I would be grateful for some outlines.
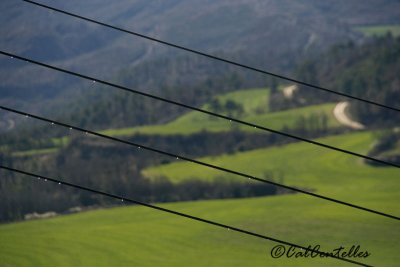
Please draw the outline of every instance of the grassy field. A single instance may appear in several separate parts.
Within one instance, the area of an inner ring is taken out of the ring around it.
[[[387,34],[389,32],[394,36],[400,36],[400,25],[379,25],[375,26],[367,26],[357,27],[356,30],[359,31],[368,36],[383,36]]]
[[[0,226],[0,266],[169,266],[351,266],[331,259],[272,259],[269,252],[275,243],[250,237],[224,229],[220,229],[141,207],[124,207],[59,217],[47,220],[26,222]],[[188,202],[162,205],[169,208],[199,216],[307,246],[318,244],[326,251],[341,246],[361,245],[361,250],[368,250],[372,255],[366,259],[354,259],[378,266],[399,266],[400,229],[397,221],[298,194],[248,199]],[[259,150],[228,156],[205,159],[216,164],[259,175],[266,170],[283,170],[285,174],[284,183],[310,188],[318,193],[399,216],[399,169],[387,167],[373,168],[365,165],[358,159],[335,152],[316,148],[306,144],[291,144],[282,147]],[[178,181],[185,178],[189,172],[206,179],[216,179],[218,173],[186,163],[178,163],[152,169],[147,172],[166,174]],[[372,133],[358,133],[322,139],[322,141],[359,152],[366,152],[373,141]]]
[[[161,125],[153,125],[138,127],[132,127],[117,129],[112,129],[104,131],[102,133],[115,136],[133,135],[137,133],[150,134],[191,134],[206,129],[213,132],[220,131],[228,131],[231,129],[231,125],[224,120],[215,118],[195,111],[189,111],[189,112],[181,116],[169,123]],[[244,110],[242,116],[245,117],[255,115],[258,109],[263,114],[267,113],[269,109],[268,105],[269,97],[269,89],[263,88],[256,88],[258,89],[241,90],[217,96],[216,99],[223,105],[229,100],[242,105]],[[201,108],[206,110],[210,110],[210,104],[206,103]],[[216,112],[226,115],[229,115],[225,112]]]
[[[56,153],[59,151],[60,147],[66,146],[68,145],[70,140],[69,137],[65,136],[66,137],[56,138],[52,138],[51,140],[53,147],[47,148],[39,148],[27,150],[17,151],[13,152],[12,155],[14,157],[24,157],[37,156],[49,154]],[[2,148],[0,148],[0,151],[2,151]],[[5,149],[7,148],[3,148],[3,152]]]
[[[12,153],[12,156],[15,157],[21,157],[32,156],[49,154],[54,153],[58,151],[58,148],[56,147],[54,148],[36,149],[24,151],[21,151]]]
[[[327,104],[317,105],[277,112],[268,112],[268,105],[269,89],[253,89],[251,90],[242,90],[219,96],[218,99],[223,103],[229,100],[242,104],[244,108],[244,112],[240,118],[242,120],[257,124],[274,129],[279,130],[286,126],[292,128],[301,117],[308,118],[314,114],[326,114],[328,127],[338,127],[339,125],[332,113],[335,104],[331,103]],[[245,131],[253,132],[258,130],[253,128],[233,123],[207,115],[198,112],[192,111],[167,124],[106,130],[101,133],[114,136],[129,136],[137,133],[148,134],[159,134],[163,135],[178,134],[188,135],[205,130],[212,132],[219,132],[230,131],[233,127],[237,127]],[[201,108],[209,110],[209,104],[206,104]]]
[[[319,114],[325,114],[327,118],[327,127],[332,128],[341,126],[334,117],[332,113],[335,104],[331,103],[311,106],[277,112],[269,112],[268,104],[269,94],[269,90],[264,88],[240,90],[215,97],[223,104],[230,100],[243,105],[244,111],[241,118],[239,119],[277,130],[282,130],[285,126],[292,129],[301,118],[309,118],[314,115]],[[206,115],[198,112],[191,111],[166,124],[160,125],[152,125],[137,127],[132,127],[113,129],[108,129],[100,132],[100,133],[116,137],[121,136],[130,136],[138,133],[143,134],[172,135],[173,134],[188,135],[200,132],[204,130],[211,132],[224,132],[232,130],[235,127],[244,131],[255,132],[259,130]],[[54,149],[37,149],[15,152],[14,155],[19,156],[32,156],[57,152],[59,147],[67,145],[70,142],[68,136],[60,138],[54,138],[51,140],[54,145]],[[209,110],[210,104],[205,104],[201,108]],[[225,112],[220,113],[227,115]]]
[[[234,123],[221,119],[216,118],[196,112],[190,112],[167,124],[117,129],[112,129],[100,132],[112,136],[127,136],[139,133],[144,134],[149,134],[170,135],[175,134],[188,135],[206,130],[210,132],[224,132],[232,130],[234,126],[244,131],[253,132],[259,131],[259,130],[246,126]],[[332,128],[340,125],[331,114],[335,104],[321,104],[323,105],[318,105],[278,112],[252,115],[246,116],[239,119],[249,122],[277,130],[280,130],[285,127],[291,128],[295,126],[296,121],[303,117],[307,118],[313,114],[326,114],[328,119],[328,127]]]
[[[256,150],[229,155],[201,158],[201,161],[243,172],[262,178],[265,172],[282,173],[285,184],[315,189],[319,192],[331,196],[339,195],[343,190],[354,191],[369,197],[373,196],[380,197],[382,191],[386,196],[399,197],[398,191],[400,186],[396,186],[398,182],[399,173],[396,168],[384,167],[372,167],[363,163],[361,159],[348,155],[304,143],[297,143],[289,145]],[[178,162],[162,165],[146,169],[143,173],[148,177],[164,176],[177,183],[189,177],[193,177],[210,180],[222,177],[234,179],[238,181],[247,182],[244,178],[179,160]],[[364,154],[370,149],[374,139],[373,134],[366,132],[323,138],[317,141]],[[378,209],[386,208],[377,204],[370,203]],[[346,196],[351,200],[351,195]],[[388,203],[387,207],[393,204]]]

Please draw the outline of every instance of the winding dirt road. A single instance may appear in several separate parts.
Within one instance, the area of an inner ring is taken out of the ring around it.
[[[335,107],[333,111],[333,113],[337,121],[343,125],[344,125],[353,129],[362,130],[360,129],[365,129],[365,126],[358,122],[354,121],[350,118],[348,116],[346,112],[346,111],[349,106],[349,102],[339,102]]]

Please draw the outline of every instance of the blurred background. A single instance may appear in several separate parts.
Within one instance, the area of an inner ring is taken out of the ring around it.
[[[81,20],[21,1],[2,0],[0,4],[0,50],[29,58],[96,78],[235,118],[400,165],[400,114],[395,111],[343,97],[180,50]],[[393,0],[342,1],[232,0],[107,1],[103,0],[42,1],[41,3],[166,41],[316,85],[397,108],[400,102],[400,2]],[[165,203],[171,208],[306,245],[318,243],[327,249],[346,244],[360,244],[373,251],[369,262],[393,266],[400,258],[394,252],[399,249],[400,230],[393,220],[331,203],[166,156],[0,110],[0,164],[148,202]],[[0,104],[6,106],[179,155],[184,156],[399,216],[399,169],[312,145],[279,135],[246,126],[65,74],[13,58],[0,55]],[[185,220],[136,207],[108,209],[122,204],[115,200],[43,182],[2,170],[0,175],[0,232],[0,258],[6,266],[82,265],[136,264],[140,266],[181,266],[189,262],[194,266],[257,266],[316,265],[338,266],[336,261],[324,259],[306,260],[272,259],[267,251],[273,244],[223,232]],[[131,254],[128,245],[137,252]],[[148,251],[163,251],[154,255]]]

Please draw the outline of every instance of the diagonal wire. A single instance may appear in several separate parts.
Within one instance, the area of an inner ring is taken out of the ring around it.
[[[372,266],[366,264],[344,258],[336,256],[331,253],[323,252],[309,248],[286,241],[253,232],[239,228],[234,227],[213,221],[173,210],[154,205],[136,200],[124,197],[90,188],[68,182],[63,181],[56,179],[9,167],[0,165],[0,169],[2,169],[17,173],[22,174],[36,178],[41,179],[62,185],[82,190],[120,200],[126,202],[144,206],[149,208],[183,217],[200,222],[219,227],[226,229],[235,231],[240,233],[286,245],[306,250],[312,252],[316,253],[325,257],[329,257],[362,266]]]
[[[248,122],[223,115],[209,111],[186,104],[179,102],[143,92],[96,78],[92,77],[86,75],[61,68],[18,55],[0,50],[0,54],[1,54],[24,61],[37,65],[60,72],[92,81],[94,81],[111,87],[121,90],[140,95],[189,109],[203,113],[209,115],[227,120],[248,126],[277,134],[295,139],[315,145],[347,154],[373,161],[386,165],[394,167],[400,168],[398,164],[361,154],[329,145],[305,138],[280,131]]]
[[[221,171],[232,174],[240,176],[260,182],[266,183],[304,194],[308,195],[336,203],[379,215],[400,221],[400,217],[364,207],[332,198],[314,193],[294,187],[282,184],[269,180],[262,179],[248,174],[233,170],[225,168],[215,165],[198,160],[182,156],[172,153],[160,150],[152,147],[121,139],[96,132],[79,127],[49,119],[29,113],[20,111],[7,107],[0,105],[0,109],[4,110],[21,115],[34,118],[43,121],[51,123],[53,125],[63,126],[72,130],[72,129],[106,139],[143,149],[179,159],[181,159],[192,163]]]
[[[22,1],[41,7],[83,20],[115,30],[133,35],[142,38],[185,51],[206,57],[215,60],[223,62],[260,73],[272,76],[278,78],[293,82],[299,84],[307,86],[310,88],[331,93],[342,96],[359,101],[378,106],[384,108],[396,111],[400,111],[400,109],[396,107],[393,107],[380,103],[341,92],[326,88],[302,81],[292,78],[253,67],[216,56],[193,49],[159,39],[152,37],[130,30],[125,29],[92,19],[76,14],[63,10],[40,3],[34,1],[26,0],[22,0]]]

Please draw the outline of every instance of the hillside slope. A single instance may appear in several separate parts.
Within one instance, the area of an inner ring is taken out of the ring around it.
[[[334,103],[329,103],[285,110],[276,112],[269,112],[269,89],[265,88],[239,90],[223,94],[218,94],[202,106],[202,109],[211,111],[276,130],[293,130],[301,128],[310,132],[318,130],[322,132],[341,127],[333,115]],[[231,122],[194,111],[190,111],[186,113],[180,111],[184,114],[167,123],[124,128],[112,127],[98,132],[112,136],[134,137],[135,134],[156,135],[166,136],[169,135],[189,135],[205,131],[213,133],[219,133],[240,130],[247,133],[261,133],[261,130]],[[47,145],[44,147],[38,147],[27,149],[19,149],[13,154],[23,156],[58,152],[57,148],[67,145],[70,139],[69,135],[57,138],[49,138],[42,141]],[[8,140],[0,150],[4,150],[5,147],[13,147],[12,142]],[[127,112],[125,116],[132,117],[137,116],[142,114],[131,114]],[[79,122],[74,121],[73,125],[79,125]]]
[[[351,30],[352,22],[345,18],[360,18],[373,14],[375,23],[382,23],[388,20],[396,21],[396,8],[400,5],[395,1],[385,1],[378,9],[373,1],[354,4],[351,9],[346,9],[347,3],[333,1],[329,2],[330,8],[310,0],[296,3],[287,0],[266,2],[258,0],[246,1],[239,0],[231,1],[224,0],[203,2],[178,0],[166,2],[130,1],[126,0],[110,5],[109,1],[101,0],[87,2],[75,1],[40,1],[47,4],[99,20],[118,25],[159,38],[209,52],[222,53],[229,57],[239,59],[245,63],[274,70],[287,72],[292,69],[296,60],[309,53],[313,53],[337,42],[361,37]],[[114,75],[120,70],[153,60],[161,55],[167,55],[173,58],[177,55],[176,51],[139,38],[123,34],[37,7],[21,1],[5,0],[0,5],[3,14],[0,18],[0,29],[3,34],[0,44],[0,48],[72,69],[94,75],[99,75],[114,79]],[[3,82],[0,88],[2,99],[8,97],[21,99],[56,96],[68,89],[73,91],[86,84],[54,73],[41,70],[28,64],[14,62],[2,57],[0,61],[0,77]],[[363,13],[356,12],[362,6]],[[347,10],[343,15],[343,9]]]
[[[206,157],[198,159],[215,165],[247,173],[261,178],[266,172],[283,173],[282,179],[284,183],[311,189],[315,189],[319,192],[333,197],[346,191],[356,190],[360,194],[365,194],[366,198],[381,191],[388,195],[397,196],[397,186],[393,187],[397,176],[397,169],[388,167],[371,167],[364,163],[359,158],[309,144],[303,143],[297,143],[288,145],[237,153],[214,157]],[[144,170],[144,174],[148,177],[164,176],[176,182],[193,177],[212,180],[227,177],[239,181],[246,182],[245,178],[186,162],[181,161],[157,166]],[[374,140],[373,134],[369,132],[364,132],[321,138],[317,141],[359,153],[367,153]],[[385,177],[385,184],[376,178]],[[374,188],[379,184],[379,190],[374,192]],[[350,194],[346,198],[351,199]],[[377,209],[382,207],[376,206]]]
[[[240,234],[153,211],[142,207],[130,207],[96,211],[45,220],[19,223],[0,226],[0,256],[3,266],[107,266],[111,265],[172,266],[190,265],[197,266],[349,266],[330,259],[271,259],[270,252],[275,243],[244,236]],[[163,205],[168,208],[188,213],[292,242],[307,245],[321,245],[321,249],[329,250],[342,246],[348,248],[353,245],[360,245],[362,250],[366,250],[372,254],[368,259],[356,259],[375,266],[396,266],[400,258],[398,253],[400,232],[396,221],[298,194],[261,198],[236,200],[191,202]],[[267,163],[287,168],[285,183],[310,187],[321,193],[343,200],[393,214],[398,216],[399,204],[397,169],[391,168],[374,168],[364,165],[357,159],[332,152],[323,152],[308,148],[303,144],[294,144],[278,148],[290,156],[283,158],[275,151],[275,161],[270,158],[251,163],[242,158],[243,165],[236,166],[244,171],[247,166],[251,167],[256,175]],[[333,138],[345,148],[360,151],[365,150],[373,140],[372,136],[366,133],[340,136]],[[204,176],[211,175],[203,170]],[[195,173],[196,168],[191,166]]]
[[[286,110],[277,112],[269,112],[269,89],[264,88],[233,91],[229,93],[217,95],[210,101],[204,104],[201,108],[210,111],[218,113],[252,123],[258,124],[276,130],[282,130],[283,128],[294,129],[301,123],[306,128],[310,127],[305,121],[313,119],[316,127],[323,128],[321,120],[323,116],[326,129],[331,128],[339,127],[339,123],[335,119],[332,113],[335,104],[330,103]],[[235,129],[239,129],[248,132],[257,132],[259,130],[246,126],[231,122],[194,111],[190,111],[172,121],[165,124],[153,125],[148,125],[137,127],[120,128],[102,131],[102,133],[117,136],[129,136],[137,133],[148,134],[166,135],[177,134],[191,134],[203,131],[216,132],[226,132]]]

